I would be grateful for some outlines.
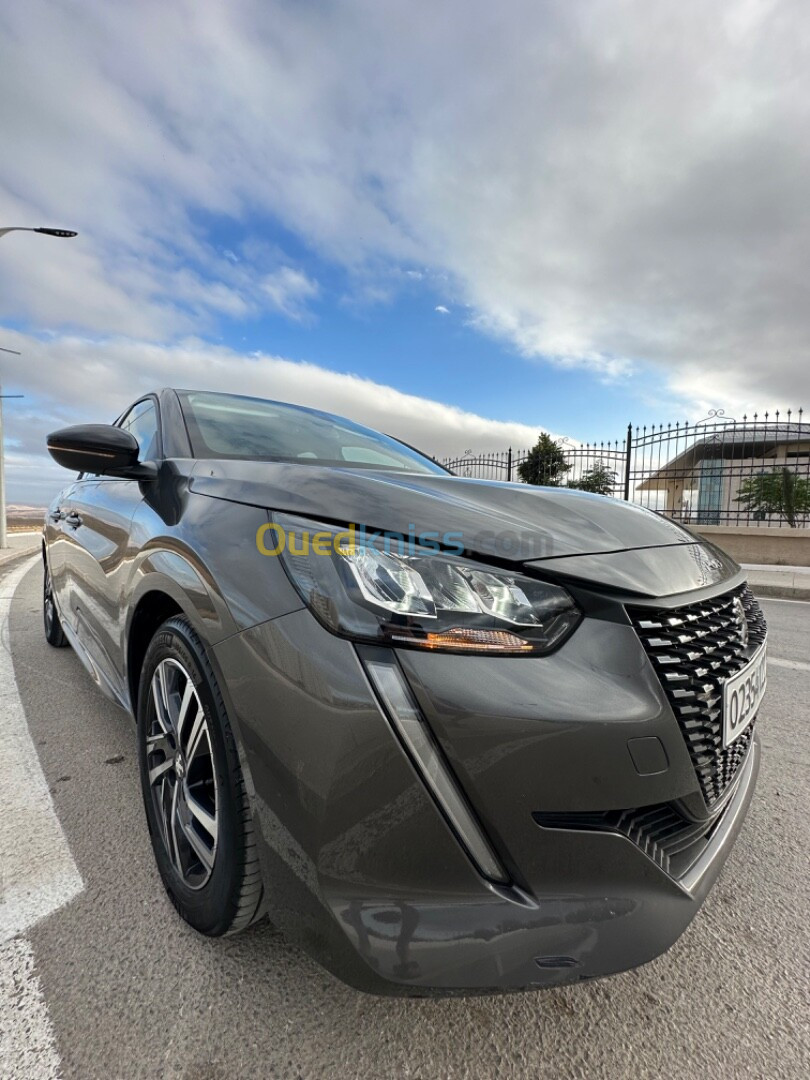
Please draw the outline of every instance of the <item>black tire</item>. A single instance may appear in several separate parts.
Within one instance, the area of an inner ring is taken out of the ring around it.
[[[157,865],[167,892],[181,917],[199,932],[211,936],[237,933],[260,917],[263,888],[252,819],[234,737],[216,677],[198,636],[182,616],[168,619],[154,635],[144,659],[138,691],[137,732],[141,784],[147,820]]]
[[[53,647],[62,648],[69,644],[64,634],[54,599],[49,569],[45,561],[43,579],[43,621],[46,641]]]

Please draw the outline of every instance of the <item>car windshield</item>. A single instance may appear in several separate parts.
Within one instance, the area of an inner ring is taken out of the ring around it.
[[[194,456],[237,459],[293,462],[304,464],[395,470],[411,472],[446,474],[446,470],[427,457],[392,438],[339,417],[307,408],[256,398],[210,392],[179,392]]]

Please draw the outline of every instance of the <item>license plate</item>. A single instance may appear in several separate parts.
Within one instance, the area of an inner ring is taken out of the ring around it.
[[[723,746],[727,747],[740,737],[755,717],[766,687],[766,647],[764,643],[742,670],[725,682],[723,690]]]

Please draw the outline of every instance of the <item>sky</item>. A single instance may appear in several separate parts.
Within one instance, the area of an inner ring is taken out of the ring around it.
[[[225,389],[314,405],[383,429],[438,456],[529,446],[543,429],[581,441],[621,438],[626,425],[700,419],[715,407],[734,415],[810,404],[810,8],[800,0],[498,0],[443,0],[442,4],[381,0],[139,0],[138,4],[28,0],[0,7],[0,225],[45,225],[79,230],[72,241],[16,232],[0,238],[0,347],[0,374],[5,400],[6,473],[9,501],[44,504],[67,477],[46,457],[44,435],[65,423],[110,421],[142,391],[162,385]]]

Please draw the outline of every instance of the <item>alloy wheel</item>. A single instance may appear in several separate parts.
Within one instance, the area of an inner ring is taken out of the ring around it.
[[[44,574],[43,601],[43,611],[46,633],[49,637],[53,632],[54,622],[56,613],[53,595],[53,590],[49,572],[46,567]]]
[[[189,888],[200,890],[210,878],[215,862],[219,827],[217,785],[209,722],[191,676],[177,659],[168,658],[159,662],[152,676],[150,719],[146,741],[146,761],[150,790],[168,854],[174,868]]]

